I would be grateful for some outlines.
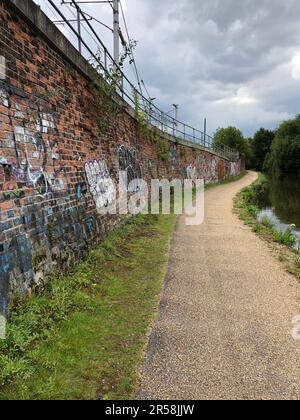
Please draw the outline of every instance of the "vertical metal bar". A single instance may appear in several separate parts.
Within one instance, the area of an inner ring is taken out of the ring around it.
[[[119,63],[120,57],[120,48],[119,39],[120,33],[119,12],[119,0],[113,0],[113,24],[114,44],[114,59],[115,65],[119,66],[120,62]]]
[[[81,28],[81,20],[80,9],[78,5],[76,5],[77,13],[77,18],[78,34],[78,49],[81,55],[82,51],[82,47]]]
[[[178,120],[179,116],[178,118],[179,112],[179,105],[175,104],[174,103],[175,113],[175,118],[177,122]]]
[[[107,70],[107,51],[105,48],[104,53],[104,62],[105,70],[107,73],[108,68]]]
[[[121,87],[122,97],[124,100],[124,77],[122,72],[121,79]]]

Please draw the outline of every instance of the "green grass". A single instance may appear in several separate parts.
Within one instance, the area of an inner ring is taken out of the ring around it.
[[[50,281],[46,290],[34,296],[29,302],[21,304],[14,309],[10,316],[7,341],[0,341],[0,399],[126,399],[134,397],[137,387],[137,371],[140,365],[149,325],[155,314],[164,276],[168,253],[168,243],[175,224],[175,215],[169,216],[138,216],[117,231],[99,248],[91,252],[88,258],[79,264],[70,276],[63,278],[55,278]]]
[[[283,245],[290,247],[294,247],[297,241],[297,240],[294,234],[293,233],[291,228],[290,228],[285,231],[286,232],[274,231],[274,238],[275,242],[277,242]]]
[[[267,228],[266,223],[258,223],[257,216],[259,212],[259,208],[257,204],[257,197],[265,187],[266,180],[265,175],[259,174],[258,180],[250,186],[243,189],[237,196],[234,201],[234,210],[245,223],[257,229],[258,226]]]

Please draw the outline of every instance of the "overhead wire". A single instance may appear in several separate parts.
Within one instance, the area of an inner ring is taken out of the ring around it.
[[[58,14],[53,10],[52,10],[47,2],[47,0],[42,0],[44,5],[51,14],[49,16],[54,15],[52,16],[59,20],[60,18]],[[75,35],[68,27],[64,26],[64,27],[68,34],[73,40],[76,44],[77,40],[77,37]]]
[[[136,62],[133,50],[131,43],[131,39],[125,15],[124,10],[122,3],[122,0],[120,0],[120,7],[125,29],[128,42],[128,46],[131,57],[130,64],[132,65],[133,63],[133,67],[135,75],[139,88],[140,92],[144,105],[145,106],[146,106],[145,101],[145,99],[142,87],[142,80],[139,73]],[[150,96],[147,92],[147,89],[145,93],[149,96],[149,100],[151,100]]]

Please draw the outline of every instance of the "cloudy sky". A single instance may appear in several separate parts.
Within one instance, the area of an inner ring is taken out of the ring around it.
[[[204,116],[208,118],[208,130],[211,134],[220,126],[236,125],[248,136],[261,127],[275,128],[279,122],[299,113],[300,91],[300,0],[121,0],[123,5],[131,38],[139,41],[135,51],[136,61],[139,71],[147,86],[151,96],[156,97],[156,104],[164,110],[169,111],[174,103],[180,104],[179,119],[202,129]],[[112,11],[108,4],[82,5],[84,10],[112,27]],[[112,35],[110,31],[98,25],[97,30],[107,46],[111,49],[112,43]],[[46,5],[47,0],[35,0],[53,20],[54,16]],[[60,6],[62,11],[67,13],[67,6]],[[56,4],[60,5],[61,0],[55,0]],[[133,79],[133,73],[129,71],[129,76]],[[66,28],[60,27],[67,34]],[[123,22],[122,29],[125,34]]]

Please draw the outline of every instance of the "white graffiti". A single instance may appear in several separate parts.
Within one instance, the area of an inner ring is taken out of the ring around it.
[[[115,202],[116,198],[116,191],[114,183],[110,176],[110,174],[106,162],[99,160],[100,161],[94,160],[95,161],[85,163],[85,171],[89,187],[95,203],[98,212],[110,206]]]
[[[240,166],[239,162],[231,162],[230,165],[230,176],[235,176],[239,174],[240,170]]]
[[[14,132],[15,144],[18,160],[18,166],[15,170],[17,181],[21,183],[28,184],[38,191],[39,195],[43,195],[49,192],[61,192],[65,191],[65,173],[60,164],[60,156],[58,146],[56,142],[51,142],[42,135],[47,134],[50,129],[56,129],[52,114],[41,113],[35,127],[36,131],[23,126],[18,126],[14,127]]]
[[[6,61],[5,57],[1,56],[0,57],[0,80],[5,80],[6,78]]]
[[[8,108],[9,106],[9,98],[7,93],[6,90],[0,89],[0,105],[1,103],[4,107]]]
[[[46,181],[47,187],[47,191],[49,186],[50,188],[50,190],[54,192],[64,192],[65,190],[65,186],[64,182],[61,178],[57,178],[57,175],[53,173],[51,174],[45,174]]]
[[[40,118],[37,122],[36,130],[39,132],[44,133],[48,133],[49,128],[50,129],[54,129],[55,127],[53,116],[49,114],[43,113],[44,114],[40,114]]]
[[[195,166],[191,165],[189,165],[186,169],[186,173],[187,179],[189,179],[193,180],[197,179],[197,170]]]
[[[217,180],[218,178],[217,167],[217,163],[216,159],[213,159],[211,162],[211,174],[212,180]]]

